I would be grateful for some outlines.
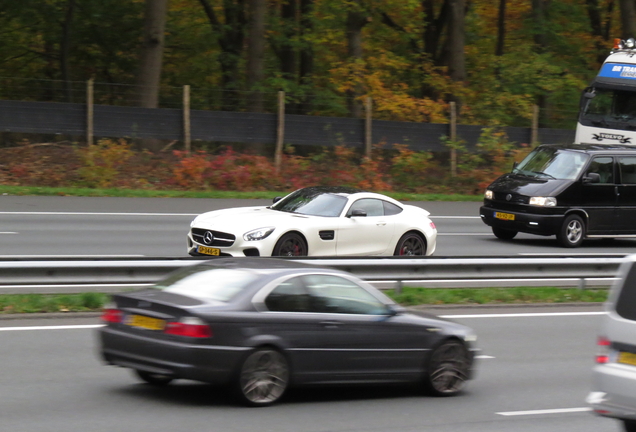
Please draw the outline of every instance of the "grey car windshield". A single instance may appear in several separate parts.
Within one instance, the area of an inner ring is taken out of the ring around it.
[[[572,151],[568,151],[556,148],[545,147],[538,148],[531,152],[518,166],[513,169],[512,173],[543,179],[561,179],[574,180],[579,176],[589,156],[583,153]]]
[[[332,217],[338,217],[341,213],[347,201],[346,197],[332,193],[317,192],[313,192],[311,188],[307,188],[294,192],[275,204],[271,208],[275,210],[306,215]]]

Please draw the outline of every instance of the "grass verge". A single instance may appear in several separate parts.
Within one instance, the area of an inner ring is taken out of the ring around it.
[[[553,303],[586,302],[605,302],[608,293],[608,289],[590,289],[582,290],[574,288],[536,287],[492,288],[466,289],[434,289],[405,287],[400,294],[396,294],[393,289],[384,292],[401,305],[410,306],[426,304],[435,305],[451,305],[512,304]]]
[[[413,288],[405,287],[401,294],[396,295],[392,289],[384,292],[403,306],[426,305],[449,305],[504,304],[559,303],[578,302],[605,302],[608,291],[604,289],[591,290],[567,289],[548,287],[488,288],[472,289],[441,289]],[[0,314],[68,312],[100,311],[103,306],[109,299],[109,295],[101,293],[82,293],[75,294],[51,295],[53,294],[0,295]]]
[[[272,199],[278,196],[284,196],[292,191],[276,191],[272,192],[266,191],[243,192],[235,191],[171,191],[149,190],[117,189],[67,188],[14,186],[0,186],[0,195],[10,195],[61,196],[100,197],[124,197],[147,198],[197,198],[220,199]],[[392,192],[383,193],[400,201],[470,201],[475,202],[482,201],[483,196],[451,194],[419,194]]]

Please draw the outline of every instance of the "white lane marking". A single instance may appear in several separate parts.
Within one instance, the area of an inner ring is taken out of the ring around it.
[[[481,219],[481,217],[479,216],[441,216],[429,215],[429,218],[438,219]]]
[[[0,232],[0,234],[20,234],[17,232]]]
[[[484,355],[478,355],[474,357],[477,359],[495,359],[495,357],[494,356]]]
[[[566,413],[583,412],[587,412],[593,409],[586,407],[579,407],[577,408],[551,409],[537,410],[520,411],[502,412],[497,412],[496,414],[504,416],[517,416],[534,415],[557,414]]]
[[[111,255],[0,255],[0,258],[111,258],[109,257],[115,258],[138,257],[145,257],[145,255],[138,254],[132,255],[133,254],[125,255],[116,255]]]
[[[36,288],[57,288],[62,287],[85,288],[117,288],[140,287],[145,287],[152,286],[152,283],[124,283],[122,284],[47,284],[19,285],[0,285],[0,290],[6,289],[25,288],[23,289]]]
[[[488,318],[533,317],[553,317],[576,316],[582,316],[605,315],[607,312],[547,312],[543,313],[517,313],[495,314],[477,314],[455,315],[440,315],[441,318],[461,319],[474,318]]]
[[[493,236],[493,234],[491,233],[442,233],[438,232],[437,235],[440,236]]]
[[[593,256],[606,255],[610,256],[623,255],[627,255],[627,253],[618,253],[620,252],[612,253],[611,252],[605,253],[595,253],[591,252],[587,253],[576,253],[568,252],[567,255],[568,257],[573,256]],[[518,255],[541,256],[563,256],[567,254],[562,253],[518,253]]]
[[[605,314],[605,312],[564,312],[562,313],[529,313],[507,314],[486,314],[464,315],[440,315],[441,318],[487,318],[510,317],[539,317],[554,316],[558,317],[563,316],[574,316],[597,315]],[[0,327],[0,331],[34,330],[48,330],[52,329],[56,330],[61,329],[82,329],[103,327],[100,323],[99,325],[80,325],[50,326],[9,327]],[[496,358],[491,356],[478,356],[478,358]]]
[[[69,325],[47,326],[39,326],[17,327],[0,327],[0,331],[17,331],[40,330],[58,330],[81,329],[90,329],[102,327],[104,326],[101,324],[95,324],[93,325]]]
[[[14,211],[10,212],[0,212],[0,215],[82,215],[80,216],[89,215],[125,216],[189,216],[187,217],[197,216],[202,213],[196,213],[192,214],[188,213],[146,213],[124,212],[44,212],[46,211],[38,212],[31,212]],[[429,215],[430,218],[439,219],[480,219],[480,216],[435,216]]]
[[[201,213],[193,214],[171,213],[135,213],[95,212],[0,212],[1,215],[73,215],[88,216],[92,215],[103,216],[186,216],[190,217],[197,216]]]

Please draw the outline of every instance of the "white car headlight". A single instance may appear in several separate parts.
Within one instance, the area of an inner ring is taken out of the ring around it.
[[[555,197],[531,197],[528,204],[532,205],[541,206],[552,207],[557,205],[557,201]]]
[[[493,191],[491,190],[486,190],[484,196],[485,199],[493,199]]]
[[[243,238],[247,241],[256,241],[264,239],[270,235],[274,231],[275,227],[264,227],[266,228],[261,228],[250,231],[244,234]]]

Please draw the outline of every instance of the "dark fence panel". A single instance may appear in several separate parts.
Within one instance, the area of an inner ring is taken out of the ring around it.
[[[183,111],[179,109],[157,109],[103,105],[94,105],[94,136],[102,137],[154,138],[180,141],[183,137]],[[86,105],[70,103],[34,102],[0,100],[0,131],[49,134],[86,135]],[[272,144],[276,142],[277,118],[276,114],[191,110],[191,137],[195,140],[224,142]],[[363,147],[365,124],[363,119],[293,115],[285,115],[284,143],[295,145],[306,145]],[[451,135],[449,125],[374,120],[372,124],[372,143],[388,145],[403,144],[414,150],[423,151],[447,151],[440,137]],[[545,143],[565,143],[574,141],[574,130],[552,129],[539,129],[539,141]],[[457,125],[457,137],[463,140],[468,148],[474,148],[483,130],[483,126],[467,125]],[[531,128],[507,127],[506,131],[509,140],[518,144],[531,142]]]
[[[257,113],[227,112],[214,111],[191,110],[191,138],[205,141],[228,142],[254,142],[266,144],[271,144],[276,142],[277,119],[275,114]]]
[[[285,115],[285,127],[284,142],[294,145],[313,145],[328,146],[343,145],[351,147],[359,147],[363,146],[364,140],[364,120],[351,118],[323,117],[300,115]]]
[[[100,137],[158,138],[156,139],[180,140],[183,136],[182,110],[176,109],[160,109],[99,105],[94,105],[94,136]]]
[[[86,135],[86,106],[82,104],[70,104],[66,103],[11,101],[0,100],[0,130],[7,132],[17,132],[51,134]]]

